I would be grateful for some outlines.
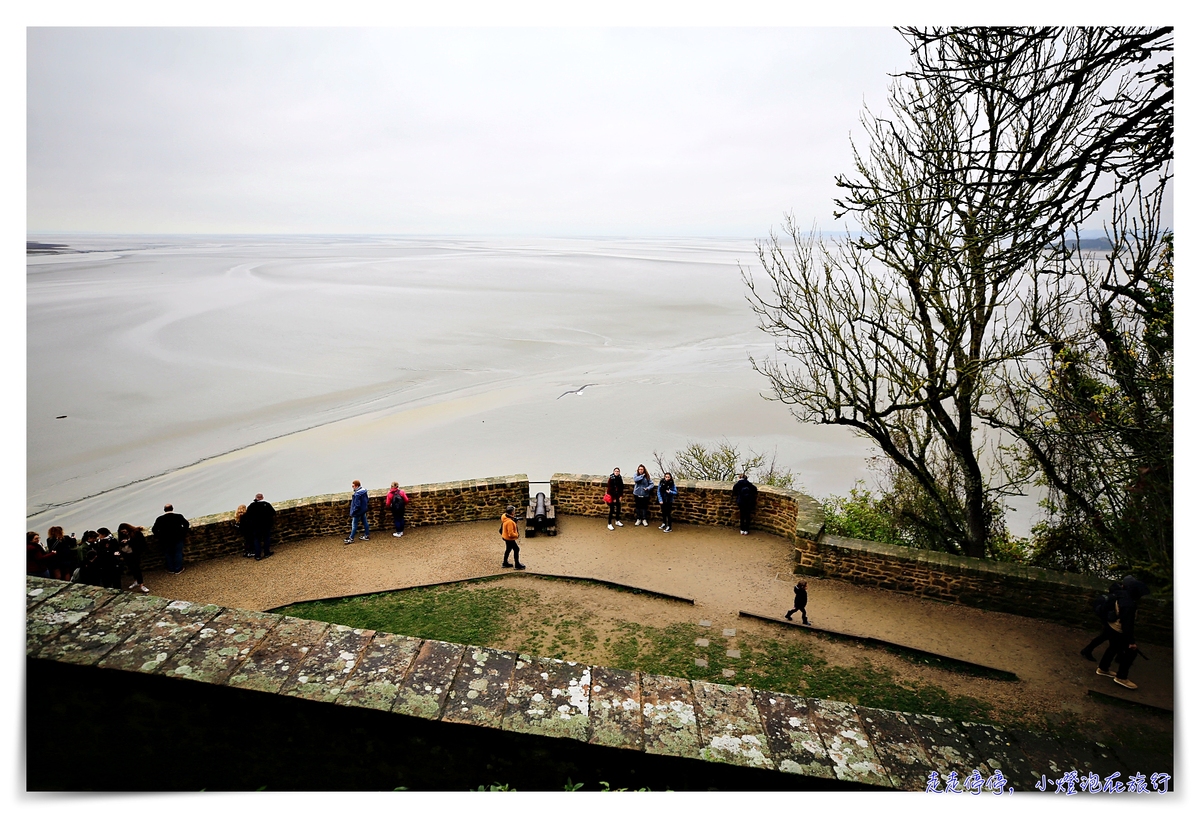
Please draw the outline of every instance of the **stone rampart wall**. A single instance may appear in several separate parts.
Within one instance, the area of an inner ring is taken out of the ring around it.
[[[529,483],[526,475],[520,474],[483,479],[403,486],[410,499],[406,512],[406,526],[413,527],[494,519],[498,520],[508,503],[523,508],[528,499]],[[283,543],[315,537],[349,534],[349,492],[273,502],[276,514],[273,543]],[[240,553],[243,546],[241,532],[233,526],[234,512],[230,511],[189,520],[191,525],[184,552],[185,563]],[[386,536],[392,532],[391,512],[384,505],[388,488],[369,489],[368,520],[372,530]],[[145,528],[152,547],[148,549],[143,565],[146,569],[161,567],[164,561],[146,524]]]
[[[1100,626],[1090,607],[1095,594],[1106,590],[1110,582],[1098,578],[855,539],[826,535],[817,542],[799,539],[796,549],[797,573],[834,578],[850,582],[980,608],[1028,616],[1097,631]],[[1137,621],[1138,639],[1170,645],[1173,631],[1173,607],[1168,603],[1150,598],[1142,600]]]
[[[824,516],[819,503],[812,498],[795,491],[759,485],[757,505],[752,527],[796,542],[798,538],[818,538],[824,523]],[[732,483],[711,481],[676,480],[679,495],[673,510],[673,520],[682,523],[736,527],[740,519],[738,509],[731,497]],[[551,480],[551,498],[558,514],[598,517],[608,517],[608,506],[603,502],[608,476],[556,473]],[[626,477],[626,490],[622,500],[622,520],[634,520],[634,502],[632,494],[632,477]],[[657,500],[651,500],[651,516],[658,517]]]

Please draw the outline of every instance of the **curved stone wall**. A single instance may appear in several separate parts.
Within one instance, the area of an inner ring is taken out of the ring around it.
[[[824,526],[824,515],[820,505],[815,499],[796,491],[759,485],[757,508],[754,517],[754,527],[785,538],[792,542],[818,539]],[[679,495],[673,510],[673,520],[683,523],[736,527],[739,523],[739,512],[731,496],[732,483],[714,481],[676,480]],[[558,514],[598,517],[607,517],[609,507],[603,502],[608,476],[557,473],[552,476],[551,497]],[[622,519],[634,520],[634,504],[630,487],[631,479],[626,479],[627,491],[622,503]],[[657,501],[651,501],[652,514],[657,514]]]
[[[408,485],[403,486],[411,501],[406,511],[406,525],[415,527],[500,518],[506,505],[513,504],[523,509],[529,494],[528,475],[518,474],[473,480]],[[350,491],[281,501],[271,503],[277,512],[273,543],[283,543],[314,537],[348,534]],[[241,553],[243,545],[241,533],[233,527],[234,512],[230,511],[188,520],[191,525],[184,553],[186,563]],[[391,532],[391,513],[384,505],[388,488],[369,489],[369,524],[383,533]],[[162,555],[156,547],[150,547],[144,560],[144,568],[157,568],[163,565]],[[146,524],[147,536],[153,546],[153,538]]]

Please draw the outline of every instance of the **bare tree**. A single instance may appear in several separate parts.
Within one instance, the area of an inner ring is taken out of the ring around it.
[[[789,217],[784,242],[775,235],[758,249],[766,286],[742,271],[762,329],[776,338],[777,358],[752,362],[770,380],[774,397],[790,405],[798,420],[847,426],[873,440],[929,500],[908,512],[950,551],[984,557],[990,537],[1002,530],[1001,498],[1016,488],[1001,469],[989,467],[980,412],[1004,399],[996,391],[1010,363],[1032,354],[1043,341],[1025,331],[1023,299],[1041,269],[1067,256],[1063,234],[1107,197],[1098,186],[1105,172],[1116,169],[1124,135],[1109,138],[1133,104],[1122,108],[1102,93],[1111,84],[1128,97],[1136,80],[1123,77],[1131,59],[1096,30],[956,29],[903,32],[914,49],[914,66],[891,87],[887,116],[863,115],[869,145],[855,152],[855,174],[836,179],[845,194],[835,203],[838,216],[852,215],[862,232],[831,243],[801,233]]]
[[[1114,201],[1109,236],[1112,250],[1098,255],[1081,249],[1061,260],[1061,269],[1044,271],[1037,279],[1024,320],[1029,337],[1038,341],[1037,353],[1010,366],[996,405],[984,411],[986,421],[1020,439],[1050,491],[1050,520],[1042,530],[1040,556],[1047,565],[1104,573],[1110,565],[1136,568],[1169,584],[1173,565],[1173,239],[1162,227],[1162,208],[1167,172],[1156,178],[1129,187]]]

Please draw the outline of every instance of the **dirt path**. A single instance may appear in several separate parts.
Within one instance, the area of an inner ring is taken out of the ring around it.
[[[602,520],[569,517],[560,521],[560,535],[521,540],[521,559],[531,570],[613,581],[696,599],[696,607],[638,598],[638,615],[657,622],[707,619],[715,626],[812,639],[800,631],[738,617],[738,609],[780,615],[791,606],[793,551],[785,540],[758,531],[744,537],[729,529],[679,525],[668,535],[654,528],[626,526],[610,533]],[[951,691],[984,697],[981,685],[1014,702],[1087,716],[1099,715],[1098,704],[1084,692],[1088,689],[1124,694],[1110,680],[1099,677],[1077,651],[1095,634],[1038,620],[942,603],[827,579],[809,579],[809,616],[816,625],[880,638],[1014,672],[1022,679],[1017,683],[986,682],[941,671],[919,669],[920,676]],[[301,600],[362,593],[498,573],[503,550],[495,521],[410,529],[402,539],[377,531],[370,541],[346,545],[336,536],[283,545],[272,558],[258,563],[238,556],[188,564],[180,576],[155,571],[145,578],[154,594],[261,611]],[[1173,707],[1173,651],[1166,647],[1142,645],[1152,662],[1139,659],[1130,675],[1141,687],[1129,697],[1163,707]],[[827,649],[849,661],[868,650],[873,658],[911,674],[913,666],[882,652],[840,644]],[[609,609],[621,603],[610,589],[594,588],[586,593],[591,605]]]

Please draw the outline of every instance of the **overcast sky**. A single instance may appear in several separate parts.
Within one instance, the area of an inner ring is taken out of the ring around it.
[[[791,210],[803,224],[837,229],[832,216],[833,176],[850,169],[850,142],[864,104],[881,111],[889,75],[907,65],[907,51],[899,35],[887,28],[547,29],[209,29],[31,28],[28,34],[28,230],[120,232],[316,232],[444,234],[762,236]]]

